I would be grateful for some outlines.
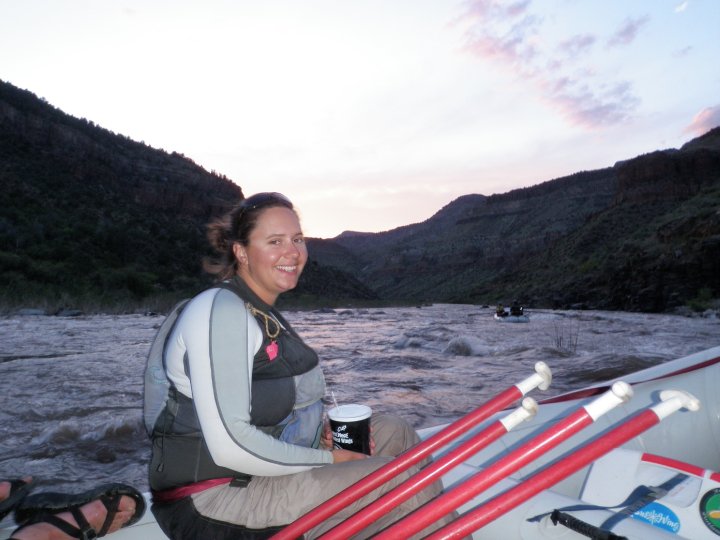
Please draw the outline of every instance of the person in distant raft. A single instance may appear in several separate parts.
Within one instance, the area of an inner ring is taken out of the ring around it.
[[[208,226],[208,238],[220,257],[209,268],[218,278],[218,284],[185,303],[164,342],[162,359],[169,388],[158,405],[146,390],[146,424],[151,431],[152,451],[148,477],[153,497],[152,511],[164,532],[172,539],[210,539],[265,538],[363,477],[418,442],[418,434],[402,419],[388,415],[372,416],[372,457],[333,447],[328,427],[323,425],[324,380],[317,355],[273,306],[279,295],[295,287],[309,257],[298,216],[290,200],[278,193],[260,193],[243,200],[228,215]],[[439,481],[376,522],[358,537],[371,536],[441,492]],[[305,538],[315,538],[379,496],[376,491],[309,531]],[[380,489],[386,493],[416,471],[409,470]],[[423,536],[451,520],[452,516],[423,531]]]

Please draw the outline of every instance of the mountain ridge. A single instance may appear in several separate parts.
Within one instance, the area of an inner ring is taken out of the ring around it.
[[[0,202],[0,307],[39,307],[52,313],[76,306],[98,311],[129,310],[142,306],[165,310],[181,297],[192,295],[213,282],[202,270],[202,259],[211,255],[205,236],[206,223],[227,211],[244,197],[242,189],[223,175],[207,171],[181,154],[162,151],[113,133],[86,120],[69,116],[29,92],[0,81]],[[324,293],[341,298],[375,298],[373,293],[340,271],[311,264],[304,276],[303,287],[297,295]]]
[[[666,311],[688,306],[698,309],[718,301],[720,286],[720,127],[675,149],[660,150],[617,162],[611,167],[576,173],[496,195],[467,194],[450,202],[424,221],[377,233],[346,231],[331,239],[307,238],[311,258],[296,290],[281,296],[287,306],[364,305],[435,302],[492,303],[517,299],[530,306]],[[0,81],[0,205],[0,307],[40,305],[51,311],[73,304],[103,310],[155,305],[162,307],[211,283],[199,263],[208,254],[204,224],[242,199],[242,188],[223,175],[207,171],[181,154],[155,149],[66,114],[26,91]]]
[[[527,303],[555,307],[577,306],[648,311],[668,311],[688,304],[707,305],[717,298],[720,253],[716,246],[720,233],[717,210],[720,175],[720,127],[675,149],[660,150],[617,162],[613,167],[576,173],[498,195],[461,197],[424,222],[400,228],[402,245],[395,240],[399,230],[361,235],[341,235],[333,240],[360,255],[358,278],[373,285],[382,297],[435,301],[490,303],[518,298]],[[687,235],[668,236],[668,220],[682,224],[673,226],[673,230],[686,230]],[[625,264],[613,263],[613,252]],[[637,239],[637,230],[645,230],[645,236]],[[673,258],[668,251],[684,254]],[[426,295],[429,289],[435,289],[435,295]],[[639,252],[627,251],[632,244]],[[449,225],[443,213],[450,215]],[[470,199],[473,203],[459,206]]]

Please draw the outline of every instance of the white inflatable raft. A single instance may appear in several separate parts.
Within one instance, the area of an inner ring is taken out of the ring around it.
[[[519,323],[527,323],[531,319],[526,315],[507,315],[501,316],[496,313],[493,317],[496,321],[500,322]]]

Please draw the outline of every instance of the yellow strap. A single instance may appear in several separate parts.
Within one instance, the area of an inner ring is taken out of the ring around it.
[[[256,308],[248,302],[246,302],[246,306],[249,311],[255,316],[261,316],[264,320],[265,331],[268,338],[275,339],[280,334],[281,328],[280,324],[272,317],[260,310]],[[270,321],[275,327],[274,331],[271,334],[270,327]]]

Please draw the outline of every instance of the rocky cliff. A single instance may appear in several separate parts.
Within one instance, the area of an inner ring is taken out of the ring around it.
[[[618,163],[610,168],[579,173],[492,197],[468,196],[456,200],[426,222],[375,235],[342,235],[334,240],[356,256],[360,279],[373,285],[382,297],[437,301],[492,303],[517,299],[532,305],[656,311],[671,310],[700,298],[720,297],[720,213],[720,127],[676,150],[659,151]]]
[[[617,205],[626,204],[646,204],[662,201],[680,201],[693,196],[703,189],[716,183],[720,169],[720,152],[707,148],[700,148],[678,151],[674,150],[654,152],[616,165],[617,189],[613,202]]]

